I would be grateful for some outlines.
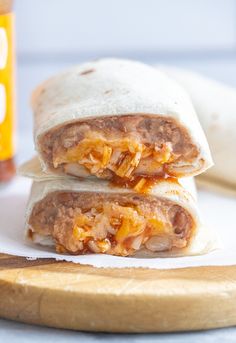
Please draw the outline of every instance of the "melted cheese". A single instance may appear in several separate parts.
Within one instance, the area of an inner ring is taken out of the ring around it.
[[[53,156],[54,167],[57,168],[60,164],[69,163],[77,163],[84,166],[90,173],[102,178],[104,170],[108,170],[116,176],[127,180],[131,180],[137,167],[138,167],[141,161],[147,161],[145,168],[149,170],[150,168],[150,175],[155,174],[155,170],[163,164],[172,162],[174,157],[173,156],[171,144],[167,143],[163,144],[159,148],[157,145],[147,146],[134,138],[127,138],[113,139],[109,140],[105,138],[98,133],[94,132],[89,134],[75,146],[67,149],[62,153]]]
[[[157,235],[168,234],[171,226],[165,223],[154,215],[150,217],[145,216],[140,208],[134,208],[130,206],[122,206],[105,202],[99,210],[93,209],[87,213],[78,215],[75,219],[73,230],[73,238],[82,242],[85,249],[89,249],[94,252],[107,253],[112,253],[118,255],[130,255],[144,243],[150,236]]]

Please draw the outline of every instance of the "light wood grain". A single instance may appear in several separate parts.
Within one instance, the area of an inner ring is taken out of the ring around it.
[[[96,331],[121,332],[159,332],[204,329],[236,325],[236,267],[205,267],[171,270],[129,269],[101,269],[64,262],[58,262],[48,259],[42,259],[34,261],[28,261],[24,258],[5,255],[0,255],[0,316],[24,322],[61,328]]]

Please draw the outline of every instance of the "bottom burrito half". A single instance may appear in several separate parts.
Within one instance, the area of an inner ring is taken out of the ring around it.
[[[27,237],[35,243],[53,246],[58,253],[65,253],[77,255],[91,253],[103,253],[121,256],[145,256],[149,257],[162,256],[176,256],[206,253],[209,249],[209,241],[206,237],[205,229],[201,228],[194,198],[184,187],[172,179],[160,180],[152,189],[149,194],[141,194],[125,189],[115,187],[111,188],[106,182],[86,181],[75,181],[69,180],[53,180],[33,183],[27,211]]]

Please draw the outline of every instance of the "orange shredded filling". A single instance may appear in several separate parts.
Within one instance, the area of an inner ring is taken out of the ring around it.
[[[86,213],[82,213],[76,217],[73,229],[73,238],[82,242],[85,250],[91,250],[91,246],[96,248],[93,252],[106,253],[110,253],[123,256],[130,255],[136,250],[152,236],[157,235],[161,235],[169,232],[171,226],[154,216],[145,216],[140,208],[135,208],[126,206],[126,207],[115,204],[108,203],[104,203],[100,210],[93,210]]]
[[[84,166],[90,173],[102,178],[102,176],[105,170],[109,170],[113,173],[115,177],[122,178],[126,180],[131,180],[135,171],[141,160],[148,158],[148,169],[150,170],[150,174],[154,173],[163,164],[172,162],[174,157],[173,156],[171,145],[170,143],[166,143],[159,147],[156,145],[148,146],[139,142],[133,138],[112,139],[108,140],[98,133],[94,132],[92,133],[88,133],[86,137],[75,146],[67,149],[64,153],[60,153],[60,155],[53,158],[54,167],[57,168],[59,164],[68,163],[77,163]],[[138,191],[145,182],[143,177],[134,188]]]

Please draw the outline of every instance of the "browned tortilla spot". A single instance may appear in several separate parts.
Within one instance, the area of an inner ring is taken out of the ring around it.
[[[86,75],[91,73],[95,71],[95,69],[88,69],[90,70],[85,70],[85,71],[80,73],[80,75]]]

